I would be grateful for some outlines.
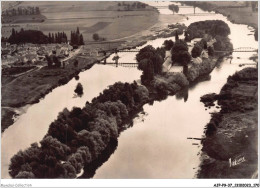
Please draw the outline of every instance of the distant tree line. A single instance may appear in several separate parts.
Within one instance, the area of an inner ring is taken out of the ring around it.
[[[63,43],[67,43],[68,41],[68,39],[66,33],[62,32],[59,32],[55,33],[49,33],[48,36],[48,43],[60,43],[58,44]]]
[[[66,33],[62,32],[53,33],[49,33],[47,37],[42,31],[34,30],[25,30],[22,28],[19,32],[17,31],[13,28],[12,31],[12,33],[9,38],[6,38],[2,37],[1,40],[3,42],[8,42],[12,44],[30,43],[37,44],[57,43],[67,43],[68,41],[68,37],[67,37]],[[78,27],[76,32],[72,31],[71,34],[71,45],[84,45],[84,40],[82,34],[79,33],[79,29]]]
[[[2,12],[3,17],[4,16],[8,16],[23,15],[38,15],[40,14],[40,10],[39,7],[17,7],[19,8],[8,9]]]
[[[79,27],[77,27],[76,31],[71,31],[71,42],[70,40],[71,45],[84,45],[84,41],[83,36],[84,35],[80,34]]]
[[[49,42],[48,39],[49,38],[40,31],[34,30],[25,30],[22,28],[19,32],[14,29],[12,29],[12,33],[10,37],[9,37],[7,41],[12,44],[28,43],[39,44],[45,44]]]
[[[129,3],[125,2],[120,3],[119,1],[118,6],[119,7],[123,7],[123,10],[129,11],[131,10],[138,9],[142,9],[146,8],[147,4],[140,2]],[[119,9],[117,10],[122,10],[120,9]]]

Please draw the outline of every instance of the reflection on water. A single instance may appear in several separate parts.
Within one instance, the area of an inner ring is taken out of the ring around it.
[[[118,68],[102,65],[94,65],[92,68],[79,74],[79,80],[72,79],[69,83],[55,89],[36,104],[30,106],[24,114],[18,117],[17,121],[4,132],[1,136],[1,170],[2,178],[9,178],[8,169],[11,157],[19,151],[25,149],[35,142],[39,142],[47,132],[50,124],[56,119],[59,112],[66,108],[70,110],[75,106],[81,108],[85,105],[86,101],[90,101],[110,85],[111,85],[118,81],[125,82],[132,82],[140,78],[141,73],[138,69],[118,67]],[[82,84],[84,93],[82,97],[74,97],[74,90],[79,82]]]
[[[208,93],[219,93],[221,88],[225,83],[228,76],[233,74],[234,72],[242,69],[241,67],[229,63],[229,61],[223,60],[221,70],[215,70],[211,73],[211,77],[206,77],[199,82],[194,86],[190,88],[186,88],[175,96],[168,97],[167,99],[160,102],[156,101],[151,105],[148,104],[144,106],[144,112],[149,115],[143,116],[142,121],[138,118],[134,118],[134,126],[121,134],[118,141],[118,147],[116,151],[104,165],[98,169],[94,178],[183,178],[195,178],[200,162],[200,156],[201,146],[199,140],[188,140],[187,137],[199,138],[203,138],[204,127],[210,120],[210,113],[218,111],[215,107],[205,110],[204,105],[200,101],[201,96]]]
[[[82,176],[78,178],[81,178],[79,179],[92,178],[95,174],[96,170],[101,166],[102,166],[102,164],[106,162],[115,151],[118,145],[118,141],[113,139],[112,139],[108,145],[98,158],[90,163],[91,164],[88,164],[87,168],[84,168],[84,172]]]
[[[182,100],[183,99],[185,103],[188,99],[188,97],[189,87],[186,87],[184,88],[175,94],[176,99],[178,100]]]

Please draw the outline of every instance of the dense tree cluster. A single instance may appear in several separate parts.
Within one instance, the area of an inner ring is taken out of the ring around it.
[[[168,6],[171,11],[172,9],[173,14],[174,12],[178,13],[179,12],[179,8],[178,5],[176,5],[172,4]]]
[[[163,59],[165,55],[165,53],[163,49],[159,48],[156,49],[150,45],[148,45],[140,50],[140,52],[136,55],[136,59],[138,63],[138,69],[143,71],[143,73],[141,77],[142,82],[149,81],[153,80],[155,74],[160,74],[162,70]]]
[[[147,101],[148,97],[148,91],[144,86],[140,86],[135,82],[132,84],[127,83],[123,84],[119,82],[118,82],[103,91],[103,94],[93,99],[93,102],[100,101],[98,102],[103,102],[110,101],[115,102],[119,100],[125,105],[129,113],[130,111],[130,114],[134,108],[135,110],[136,102],[137,104],[141,102]]]
[[[230,29],[226,23],[224,21],[220,20],[205,20],[207,21],[203,21],[195,22],[189,25],[187,29],[187,33],[186,35],[188,36],[186,40],[191,40],[195,38],[203,38],[204,36],[204,34],[208,34],[212,36],[213,37],[218,36],[227,37],[230,33]]]
[[[22,28],[19,32],[14,29],[12,29],[12,33],[8,39],[2,37],[2,42],[6,41],[12,44],[29,43],[38,44],[57,43],[65,43],[68,41],[67,36],[64,32],[50,33],[49,32],[48,36],[44,35],[43,32],[36,30],[25,30]],[[82,39],[83,41],[83,38]]]
[[[169,72],[162,75],[157,75],[151,84],[156,93],[158,94],[159,98],[163,98],[169,95],[169,94],[173,95],[174,94],[181,89],[181,88],[189,85],[189,83],[186,77],[181,73],[175,73]]]
[[[195,38],[204,38],[198,43],[197,43],[192,51],[192,56],[194,57],[198,57],[200,53],[200,48],[203,49],[208,49],[208,54],[213,57],[215,49],[220,51],[225,49],[226,50],[232,50],[233,48],[232,44],[230,42],[229,38],[227,37],[230,33],[230,29],[226,23],[220,20],[206,20],[208,21],[203,21],[195,22],[189,25],[187,30],[185,33],[185,41],[189,41]],[[213,47],[209,46],[208,48],[207,43],[207,41],[212,38],[216,39],[216,41],[213,45]],[[205,39],[205,36],[209,36],[208,37],[207,39]]]
[[[71,31],[71,43],[70,41],[71,45],[84,45],[84,41],[83,36],[80,32],[78,26],[76,31]]]
[[[215,35],[216,42],[212,45],[214,46],[214,50],[224,50],[222,49],[228,50],[232,50],[233,48],[233,46],[231,42],[230,44],[230,39],[227,37],[225,37],[218,35],[216,37]]]
[[[90,103],[87,102],[84,108],[75,108],[70,112],[66,109],[60,113],[57,119],[50,126],[47,134],[40,143],[42,145],[32,144],[30,148],[29,148],[24,151],[20,151],[11,158],[10,175],[15,178],[75,178],[82,168],[87,166],[92,161],[96,159],[107,146],[111,139],[117,139],[120,130],[123,130],[123,123],[128,119],[128,114],[133,112],[136,108],[140,107],[147,102],[149,93],[146,87],[139,85],[135,82],[131,84],[119,82],[107,89]]]
[[[192,65],[188,70],[187,74],[187,78],[189,81],[193,81],[197,79],[199,77],[203,75],[207,75],[208,74],[212,71],[215,66],[214,63],[212,63],[210,59],[205,59],[204,58],[203,63],[197,64],[192,64]]]
[[[68,41],[68,39],[66,33],[62,32],[57,32],[59,33],[49,33],[48,36],[48,43],[59,43],[59,44],[63,43],[67,43]]]
[[[142,9],[146,8],[147,4],[140,2],[135,2],[131,3],[125,2],[120,3],[119,1],[118,5],[119,7],[123,7],[123,10],[128,11],[136,9],[141,9],[142,7]],[[122,9],[117,9],[120,10]]]
[[[186,65],[190,62],[191,58],[191,57],[188,51],[188,46],[186,42],[182,40],[179,40],[175,42],[171,50],[172,56],[172,62],[175,63],[183,65]]]
[[[16,31],[17,30],[12,29],[12,33],[10,37],[8,38],[8,42],[12,44],[27,43],[40,44],[44,44],[48,43],[48,37],[41,32],[42,31],[32,30],[27,30],[21,29],[20,32]]]

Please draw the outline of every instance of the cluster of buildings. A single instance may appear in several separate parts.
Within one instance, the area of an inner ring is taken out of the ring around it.
[[[42,45],[36,44],[30,44],[18,45],[14,44],[10,45],[9,43],[2,43],[2,51],[1,56],[2,64],[2,68],[14,66],[28,66],[41,64],[39,65],[46,64],[45,55],[50,55],[54,51],[56,51],[56,55],[61,59],[67,57],[72,49],[74,48],[68,44],[40,44]]]

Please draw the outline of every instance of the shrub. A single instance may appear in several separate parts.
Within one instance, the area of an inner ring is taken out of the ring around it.
[[[74,91],[77,95],[82,96],[83,94],[83,87],[81,83],[78,83],[75,90]]]
[[[96,33],[94,34],[93,35],[93,39],[96,41],[100,40],[99,39],[99,35]]]

